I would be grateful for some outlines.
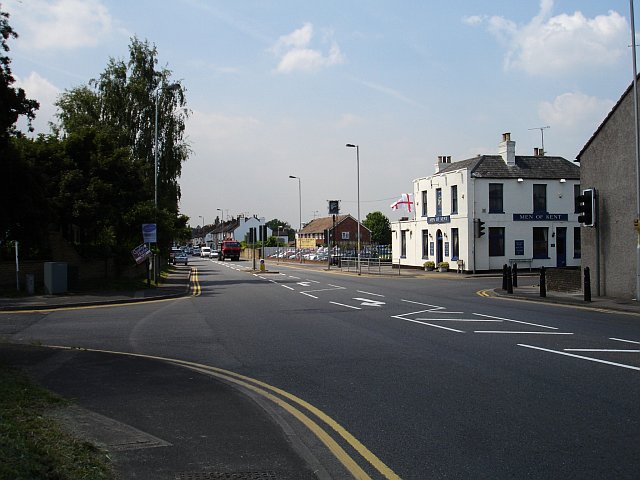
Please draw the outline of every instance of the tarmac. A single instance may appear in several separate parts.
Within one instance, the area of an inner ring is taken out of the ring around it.
[[[216,376],[202,374],[178,364],[148,357],[117,355],[106,352],[71,349],[56,349],[39,346],[7,343],[0,338],[0,362],[23,370],[37,383],[72,401],[71,405],[51,413],[71,434],[96,445],[108,454],[118,479],[263,479],[272,480],[337,479],[352,478],[340,462],[315,438],[291,416],[254,393]],[[175,298],[190,295],[190,267],[175,267],[161,286],[140,291],[21,296],[0,299],[0,326],[4,315],[27,311],[47,311],[66,308]],[[537,275],[520,277],[518,286],[512,295],[501,289],[501,276],[494,276],[497,288],[479,291],[479,295],[519,301],[539,302],[640,316],[640,302],[592,295],[592,301],[586,302],[581,292],[548,292],[541,297]],[[468,279],[473,275],[415,271],[402,272],[402,278],[433,278]],[[327,268],[323,265],[296,264],[296,268]]]

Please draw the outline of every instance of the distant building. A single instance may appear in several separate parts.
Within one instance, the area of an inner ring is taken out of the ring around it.
[[[481,155],[467,160],[452,162],[449,156],[439,157],[434,175],[413,180],[414,212],[403,220],[391,223],[393,262],[419,267],[429,259],[437,264],[446,260],[454,270],[460,260],[465,271],[500,270],[504,264],[518,263],[520,267],[559,267],[580,265],[580,229],[577,220],[575,199],[580,190],[580,172],[578,166],[561,157],[548,157],[538,148],[529,156],[516,155],[514,142],[506,132],[498,148],[498,155]]]
[[[296,233],[296,243],[299,248],[314,248],[318,246],[327,245],[327,231],[332,245],[350,242],[354,245],[357,241],[358,235],[358,221],[350,215],[335,215],[335,224],[333,216],[317,218],[305,225],[300,231]],[[360,235],[362,245],[371,243],[371,233],[369,229],[361,224]]]
[[[636,254],[638,239],[634,224],[637,213],[637,183],[638,174],[635,155],[635,132],[633,86],[631,84],[577,156],[580,165],[582,188],[596,188],[598,198],[598,215],[595,228],[582,228],[582,266],[590,269],[592,294],[597,294],[630,299],[636,297]],[[598,234],[600,247],[597,253]]]
[[[256,234],[259,235],[259,227],[265,225],[265,217],[259,218],[254,217],[241,217],[226,222],[222,222],[215,226],[213,230],[206,235],[205,239],[207,246],[216,247],[225,239],[231,239],[239,241],[243,241],[247,239],[250,228],[256,228]],[[267,227],[267,238],[272,235],[272,230]]]

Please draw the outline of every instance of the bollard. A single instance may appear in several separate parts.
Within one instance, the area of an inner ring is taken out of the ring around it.
[[[540,297],[546,297],[546,279],[545,268],[543,265],[540,269],[540,283],[539,281],[540,287]]]
[[[584,271],[584,301],[589,302],[591,302],[591,297],[590,276],[590,268],[585,266]]]
[[[504,264],[503,267],[502,289],[503,290],[507,290],[507,264]]]
[[[517,274],[517,263],[514,263],[512,269],[512,284],[513,288],[517,288],[518,287]]]
[[[507,293],[512,294],[513,294],[512,272],[512,268],[508,267],[507,272]]]

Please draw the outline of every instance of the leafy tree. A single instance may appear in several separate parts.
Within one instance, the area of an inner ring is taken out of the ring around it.
[[[178,181],[182,164],[187,158],[190,151],[184,137],[187,113],[183,86],[170,81],[171,72],[165,68],[157,70],[157,49],[133,37],[130,45],[128,61],[110,59],[105,70],[97,80],[91,80],[89,84],[64,92],[56,104],[59,108],[57,134],[64,139],[68,157],[72,160],[60,178],[58,201],[66,215],[65,221],[82,227],[89,239],[110,238],[105,232],[112,232],[121,244],[129,248],[129,242],[140,242],[140,224],[154,222],[158,224],[159,244],[162,250],[167,250],[172,241],[185,238],[186,217],[177,215],[180,192]],[[155,196],[156,190],[158,203],[155,209]],[[158,159],[156,173],[156,152]]]
[[[20,116],[26,116],[31,130],[31,122],[35,117],[35,112],[39,107],[38,101],[27,99],[25,92],[22,88],[12,88],[15,81],[10,68],[11,59],[6,54],[10,49],[8,45],[7,40],[11,38],[16,39],[18,36],[9,24],[9,14],[0,10],[0,45],[1,49],[0,54],[0,147],[6,146],[9,137],[17,135],[15,127],[17,121]]]
[[[371,231],[372,241],[379,244],[386,245],[391,244],[391,229],[389,220],[385,215],[378,211],[376,211],[368,214],[362,223],[366,227]]]
[[[43,207],[43,179],[33,164],[21,156],[20,150],[11,141],[20,135],[15,126],[20,116],[26,117],[31,130],[31,123],[39,106],[38,101],[27,99],[24,89],[12,87],[15,81],[10,68],[11,60],[7,53],[10,49],[7,40],[18,38],[17,34],[10,25],[8,13],[0,11],[0,165],[2,169],[0,178],[0,245],[5,252],[10,249],[9,241],[20,241],[22,252],[33,250],[41,236],[42,226],[46,224],[46,212]]]

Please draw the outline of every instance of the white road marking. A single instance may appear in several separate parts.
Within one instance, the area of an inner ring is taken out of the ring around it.
[[[385,303],[385,302],[364,298],[353,298],[353,300],[360,301],[362,306],[368,306],[379,307],[386,304]]]
[[[618,353],[640,353],[640,350],[637,349],[633,350],[611,349],[563,349],[563,351],[570,352],[595,352]]]
[[[455,332],[460,333],[465,333],[464,331],[438,325],[425,322],[413,319],[400,318],[402,320],[423,325],[446,330]]]
[[[519,346],[527,348],[532,349],[543,351],[550,353],[567,356],[593,362],[605,364],[622,368],[630,369],[640,371],[640,367],[633,366],[614,362],[607,361],[599,359],[577,355],[565,352],[547,349],[530,345],[522,344],[516,344]]]
[[[417,320],[430,321],[456,322],[462,322],[489,323],[493,322],[498,323],[502,323],[502,320],[486,319],[455,319],[447,318],[449,319],[431,318],[417,318]]]
[[[461,314],[465,312],[457,311],[450,311],[442,312],[439,310],[446,310],[446,307],[438,306],[414,301],[403,299],[400,300],[403,302],[431,307],[432,307],[432,309],[426,310],[423,311],[438,311],[439,313],[452,314]],[[407,315],[409,314],[405,314],[403,315]]]
[[[372,293],[373,292],[362,291],[358,290],[357,293],[360,293],[373,296],[382,297],[384,298],[385,296],[380,294]]]
[[[608,338],[611,340],[623,342],[635,344],[639,344],[640,346],[640,342],[636,341],[623,339],[615,338]]]
[[[302,282],[297,282],[297,284],[302,286],[305,287],[309,287],[311,286],[310,282],[304,281],[300,281]]]
[[[520,321],[506,318],[498,317],[490,315],[486,315],[478,313],[473,313],[473,315],[474,315],[482,317],[495,319],[507,321],[516,323],[544,328],[556,330],[559,328],[550,326],[531,323],[529,322]]]
[[[314,292],[333,291],[341,289],[347,289],[344,287],[336,287],[332,288],[321,289],[309,290],[304,291],[306,292]]]
[[[336,305],[345,307],[358,310],[362,310],[361,309],[360,307],[356,307],[349,305],[344,304],[336,302],[331,301],[328,303],[334,304]]]
[[[318,299],[318,297],[310,294],[306,292],[299,292],[302,294],[315,299]]]
[[[284,288],[286,288],[290,290],[295,290],[295,289],[289,286],[281,284],[278,284]]]
[[[501,331],[474,331],[474,333],[502,334],[524,334],[545,335],[573,335],[573,333],[567,332],[557,332],[535,331]]]

